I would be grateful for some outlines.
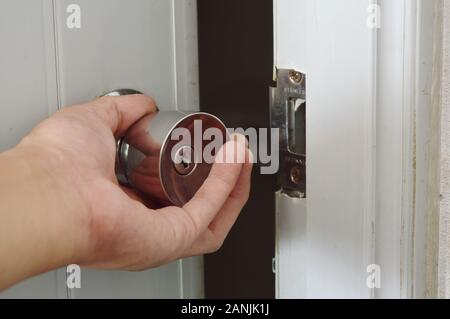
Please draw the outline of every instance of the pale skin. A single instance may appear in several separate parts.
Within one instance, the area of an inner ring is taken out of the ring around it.
[[[215,252],[220,248],[249,196],[252,159],[244,137],[236,135],[222,148],[221,152],[236,152],[236,156],[245,159],[234,163],[214,163],[210,175],[193,199],[182,208],[174,207],[150,209],[136,193],[119,185],[115,176],[115,139],[122,136],[132,124],[145,115],[157,109],[152,99],[143,95],[132,95],[121,97],[105,97],[86,104],[65,108],[40,124],[14,148],[0,155],[0,291],[32,276],[70,264],[75,264],[98,269],[116,269],[137,271],[155,267],[181,258]]]

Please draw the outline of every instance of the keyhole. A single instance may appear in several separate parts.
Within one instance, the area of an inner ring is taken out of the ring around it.
[[[195,169],[196,165],[192,159],[193,159],[193,150],[191,147],[187,146],[183,146],[174,154],[176,154],[174,160],[174,167],[178,174],[183,175],[189,175]]]
[[[184,169],[188,169],[189,167],[189,163],[185,161],[184,154],[182,156],[182,162],[181,164],[183,165]]]

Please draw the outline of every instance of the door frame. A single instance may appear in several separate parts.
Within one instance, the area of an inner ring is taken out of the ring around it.
[[[338,278],[327,276],[327,283],[311,278],[309,266],[319,254],[314,253],[308,221],[316,211],[309,210],[312,199],[294,200],[278,193],[276,265],[277,296],[289,298],[330,297],[381,298],[431,298],[437,296],[437,290],[440,186],[439,182],[440,134],[442,51],[442,0],[355,0],[344,13],[332,0],[275,0],[275,67],[296,69],[308,73],[303,64],[310,56],[303,52],[302,41],[329,42],[336,55],[349,50],[330,36],[335,30],[334,20],[325,19],[330,14],[318,10],[325,6],[342,14],[339,22],[360,20],[375,12],[373,8],[380,9],[380,27],[367,32],[356,33],[354,41],[368,41],[367,61],[363,62],[345,61],[348,65],[329,69],[329,77],[337,77],[334,71],[360,62],[362,83],[353,90],[364,90],[367,100],[364,104],[364,141],[360,145],[363,149],[364,184],[356,194],[363,199],[363,212],[354,212],[362,221],[358,227],[346,229],[351,233],[360,232],[361,250],[348,252],[348,256],[338,252],[336,258],[361,260],[358,265],[379,265],[381,269],[381,288],[367,289],[364,281],[371,273],[350,271],[340,273]],[[333,271],[331,266],[323,265],[323,271]],[[369,9],[362,13],[360,1]],[[322,106],[309,103],[308,109]],[[342,287],[345,282],[360,283]],[[335,217],[330,213],[318,212],[326,216]],[[303,30],[294,35],[296,28]],[[315,23],[313,27],[304,23]]]

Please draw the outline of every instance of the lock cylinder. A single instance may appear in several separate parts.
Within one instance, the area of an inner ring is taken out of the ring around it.
[[[147,115],[132,126],[123,138],[119,140],[117,144],[116,175],[121,183],[136,190],[148,200],[159,206],[175,205],[181,207],[193,198],[208,176],[213,164],[204,160],[203,156],[205,147],[212,141],[203,139],[205,131],[209,129],[219,130],[223,138],[220,142],[223,146],[229,139],[227,129],[220,119],[207,113],[197,113],[187,114],[177,111],[161,111]]]

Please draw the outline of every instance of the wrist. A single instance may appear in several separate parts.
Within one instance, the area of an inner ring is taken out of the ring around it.
[[[0,170],[2,178],[0,182],[0,187],[2,191],[0,195],[0,228],[5,237],[0,242],[0,259],[2,263],[1,267],[5,272],[5,279],[0,279],[0,290],[2,285],[7,285],[31,276],[57,268],[78,261],[80,248],[83,237],[80,217],[84,208],[80,204],[82,202],[75,192],[68,191],[70,184],[70,178],[61,162],[60,154],[29,145],[20,145],[0,156]]]

